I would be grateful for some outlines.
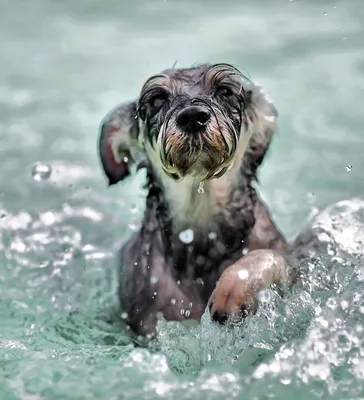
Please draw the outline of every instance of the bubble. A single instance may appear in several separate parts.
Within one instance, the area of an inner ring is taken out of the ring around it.
[[[347,165],[345,168],[346,171],[348,172],[352,171],[352,167],[353,169],[352,165]]]
[[[184,315],[185,314],[185,310],[183,309],[181,309],[180,312],[181,315]]]
[[[198,191],[199,194],[203,194],[204,192],[204,182],[200,182],[199,184]]]
[[[324,12],[323,15],[326,16],[327,16],[327,12]]]
[[[125,312],[124,311],[121,315],[121,318],[124,320],[128,318],[128,314]]]
[[[159,278],[155,276],[151,276],[150,281],[151,284],[154,285],[158,282]]]
[[[189,304],[190,309],[191,307],[192,309],[193,304],[191,301]]]
[[[175,305],[176,304],[176,300],[177,299],[173,298],[170,300],[171,304]]]
[[[180,241],[186,244],[191,244],[194,239],[194,233],[192,229],[187,229],[185,230],[180,232],[179,237]]]
[[[208,238],[212,240],[216,239],[217,237],[217,236],[216,232],[211,232],[208,234]]]
[[[238,274],[239,279],[244,280],[248,278],[249,276],[249,271],[246,269],[243,269],[239,270],[237,274]]]
[[[185,316],[188,317],[192,314],[191,313],[190,310],[185,310]]]
[[[32,167],[32,169],[31,174],[34,180],[39,181],[45,180],[49,179],[52,173],[52,169],[49,165],[38,162]]]

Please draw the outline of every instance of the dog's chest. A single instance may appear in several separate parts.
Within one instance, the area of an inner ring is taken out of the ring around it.
[[[214,232],[217,226],[217,219],[224,207],[229,190],[227,183],[222,180],[219,182],[212,182],[201,184],[191,177],[186,179],[182,182],[176,183],[170,180],[164,183],[167,187],[166,194],[167,199],[172,216],[173,223],[176,230],[192,229],[199,233],[207,235]]]

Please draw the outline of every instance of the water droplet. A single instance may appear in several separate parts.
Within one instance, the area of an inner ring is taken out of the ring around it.
[[[123,160],[125,163],[128,163],[129,160],[128,157],[124,157]]]
[[[200,257],[199,255],[196,259],[197,266],[198,265],[202,266],[205,262],[205,258],[204,257],[200,255]]]
[[[200,182],[199,184],[198,191],[199,194],[203,194],[204,192],[204,182]]]
[[[185,310],[183,309],[181,309],[180,312],[181,315],[184,315],[185,314]]]
[[[345,300],[342,300],[340,304],[342,309],[345,310],[347,310],[349,307],[349,302]]]
[[[216,239],[217,237],[217,236],[216,232],[211,232],[208,234],[208,238],[212,240]]]
[[[185,316],[188,317],[192,314],[191,313],[190,310],[185,310]]]
[[[333,5],[333,8],[336,8],[336,5]]]
[[[137,266],[138,264],[138,262],[134,262],[134,266]]]
[[[281,383],[285,385],[289,385],[291,383],[291,379],[289,378],[282,378],[281,381]]]
[[[139,224],[135,223],[131,222],[133,223],[129,223],[128,226],[131,230],[136,232],[136,230],[137,232],[140,226]]]
[[[154,276],[151,276],[150,281],[151,284],[154,285],[158,282],[159,278],[158,280],[158,277]]]
[[[177,285],[180,285],[181,281],[179,280],[177,280],[176,284],[177,282]]]
[[[332,298],[330,298],[328,299],[326,304],[329,308],[334,309],[338,306],[337,305],[336,299]]]
[[[204,283],[203,279],[201,278],[197,278],[196,280],[196,284],[203,285]]]
[[[238,275],[239,279],[244,280],[248,278],[249,276],[249,271],[246,269],[242,269],[238,271]]]
[[[348,172],[352,171],[352,165],[347,165],[345,168],[346,171]]]
[[[170,302],[171,302],[171,304],[175,305],[176,303],[176,299],[174,298],[172,298]]]
[[[193,304],[191,301],[189,304],[190,309],[191,307],[192,309]]]
[[[187,229],[185,230],[180,232],[179,237],[180,241],[186,244],[191,244],[194,239],[194,233],[192,229]]]
[[[34,180],[39,181],[45,180],[49,179],[52,173],[52,169],[49,165],[38,162],[32,168],[31,174]]]
[[[130,210],[132,213],[137,213],[138,209],[138,206],[136,204],[132,204]]]
[[[326,16],[327,16],[327,12],[324,12],[323,15]]]
[[[121,315],[121,318],[125,320],[126,319],[128,318],[128,314],[125,312],[124,311]]]

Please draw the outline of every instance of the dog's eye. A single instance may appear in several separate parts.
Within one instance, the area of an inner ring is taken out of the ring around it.
[[[231,89],[226,86],[218,86],[216,90],[216,93],[227,98],[231,96],[232,96],[233,93]]]
[[[160,109],[164,104],[166,100],[165,96],[163,95],[160,95],[153,97],[150,102],[151,106],[155,109]]]

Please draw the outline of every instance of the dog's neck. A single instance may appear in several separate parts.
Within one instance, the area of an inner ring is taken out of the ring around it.
[[[214,236],[219,232],[225,234],[227,230],[233,234],[237,233],[239,223],[245,225],[241,220],[252,217],[252,210],[256,195],[252,185],[253,175],[249,176],[247,167],[243,161],[238,159],[235,165],[222,177],[204,183],[202,187],[199,180],[189,177],[180,182],[175,182],[152,164],[149,164],[147,176],[149,190],[146,213],[151,215],[146,219],[156,219],[164,232],[168,231],[170,237],[179,236],[183,231],[192,230],[196,241],[203,237]]]
[[[214,234],[222,219],[229,218],[229,213],[238,213],[242,207],[237,204],[233,205],[233,198],[238,196],[238,193],[246,197],[246,193],[252,193],[251,183],[255,178],[256,169],[252,157],[255,153],[253,149],[248,146],[249,136],[245,137],[241,137],[234,161],[228,171],[222,177],[202,183],[196,178],[189,176],[185,177],[181,182],[175,182],[165,174],[159,162],[159,156],[150,148],[148,148],[150,157],[150,166],[153,170],[153,174],[158,181],[172,221],[172,226],[174,233],[178,233],[188,229],[192,229],[195,235],[203,235]],[[231,217],[236,220],[236,215]]]

